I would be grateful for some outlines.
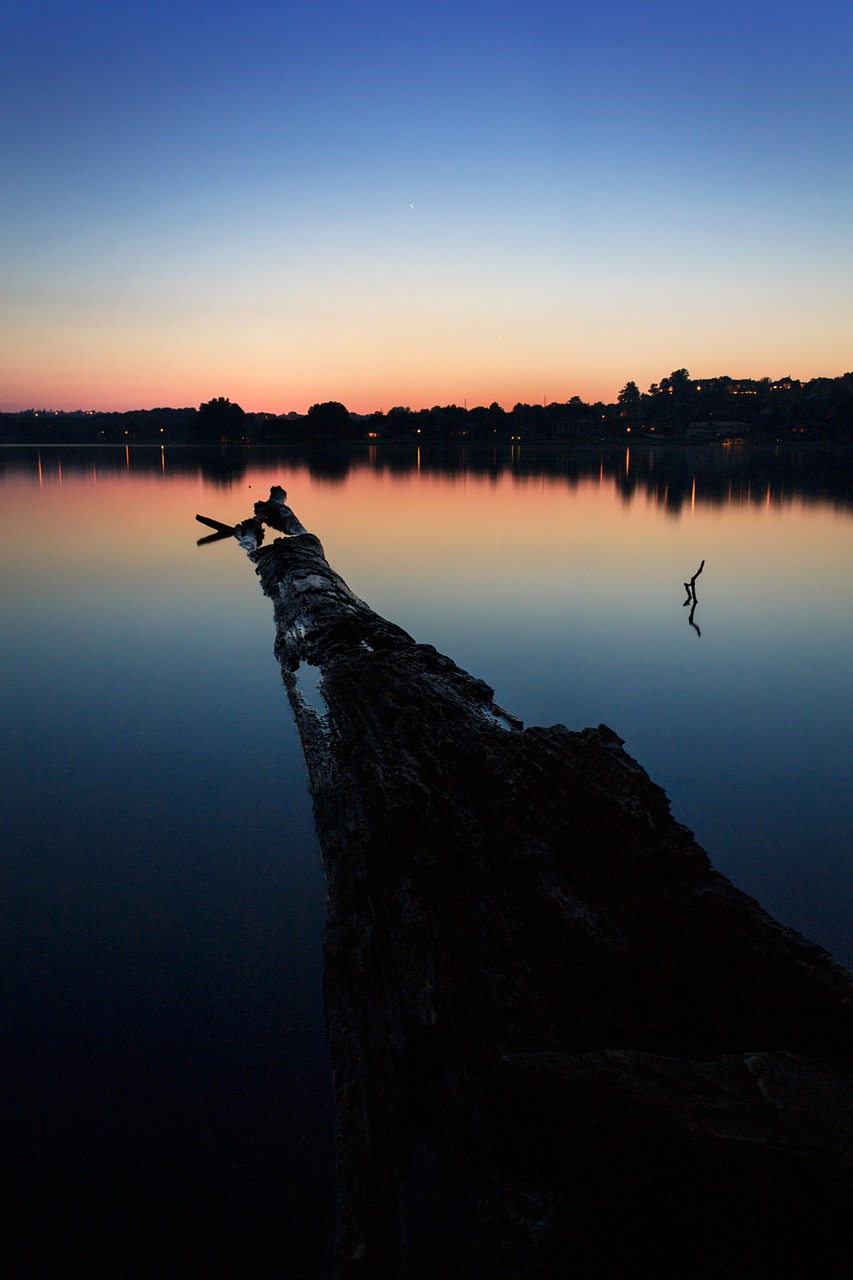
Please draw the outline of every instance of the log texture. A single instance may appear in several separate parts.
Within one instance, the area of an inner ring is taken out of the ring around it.
[[[846,1276],[851,1182],[851,980],[826,952],[775,920],[713,868],[689,830],[673,819],[667,798],[609,728],[524,727],[495,704],[491,688],[367,607],[328,564],[319,540],[302,528],[276,488],[253,518],[285,535],[248,550],[275,611],[277,655],[303,744],[330,896],[325,944],[325,1002],[336,1089],[338,1201],[336,1272],[341,1280],[406,1274],[399,1194],[413,1140],[432,1142],[453,1193],[499,1242],[482,1274],[492,1277],[762,1276],[782,1273]],[[247,547],[246,521],[233,532]],[[307,695],[319,678],[320,705]]]

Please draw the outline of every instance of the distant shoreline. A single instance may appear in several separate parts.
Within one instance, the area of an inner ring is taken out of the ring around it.
[[[207,453],[220,450],[277,453],[284,451],[303,452],[307,450],[333,452],[358,450],[364,452],[380,447],[384,450],[410,448],[477,450],[533,448],[550,451],[580,448],[669,448],[691,450],[717,448],[782,449],[793,451],[804,449],[811,451],[853,449],[853,437],[822,439],[748,438],[734,443],[728,440],[700,440],[637,435],[633,437],[617,439],[610,437],[551,440],[529,439],[488,441],[428,440],[422,442],[398,438],[379,440],[319,440],[277,442],[229,441],[217,443],[133,441],[85,442],[69,440],[0,441],[0,449],[151,450],[177,450]]]
[[[643,393],[633,381],[625,384],[614,403],[586,402],[576,395],[565,401],[516,404],[508,411],[496,402],[471,407],[449,404],[414,410],[405,405],[366,414],[352,412],[338,400],[312,404],[306,413],[249,412],[222,395],[194,407],[141,409],[125,411],[30,409],[17,412],[0,412],[0,442],[9,444],[166,445],[200,446],[239,445],[262,446],[389,443],[489,445],[512,444],[636,443],[661,439],[668,443],[732,442],[791,443],[853,441],[853,373],[802,382],[789,376],[778,379],[691,378],[686,369],[678,369]]]

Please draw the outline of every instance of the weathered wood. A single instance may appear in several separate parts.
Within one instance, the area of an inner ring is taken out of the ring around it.
[[[255,515],[286,535],[249,552],[275,612],[277,656],[303,744],[329,888],[324,994],[337,1100],[338,1224],[337,1273],[341,1279],[397,1276],[403,1251],[398,1190],[414,1136],[429,1136],[460,1199],[506,1230],[505,1274],[633,1276],[649,1269],[665,1276],[763,1275],[798,1258],[813,1275],[832,1276],[845,1247],[850,1186],[851,978],[826,952],[777,922],[715,870],[688,830],[671,817],[668,800],[609,728],[526,728],[496,705],[490,687],[370,609],[330,567],[317,537],[305,531],[276,489]],[[319,678],[320,710],[302,693],[310,667]],[[834,1116],[848,1120],[846,1142]]]

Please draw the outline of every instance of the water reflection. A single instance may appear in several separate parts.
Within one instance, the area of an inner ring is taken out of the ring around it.
[[[322,1254],[322,1235],[304,1149],[317,1147],[318,1126],[302,1126],[324,1049],[319,993],[323,889],[301,759],[274,663],[269,606],[236,546],[196,552],[198,509],[241,521],[273,483],[282,483],[353,589],[376,608],[495,686],[499,702],[530,724],[612,724],[724,871],[775,913],[850,961],[851,599],[851,454],[834,448],[514,448],[329,450],[183,449],[0,447],[0,511],[9,525],[0,573],[0,659],[9,678],[0,687],[5,805],[5,1044],[19,1054],[21,1150],[49,1230],[56,1231],[57,1205],[79,1178],[79,1133],[102,1132],[105,1175],[93,1171],[77,1235],[102,1240],[104,1222],[135,1221],[152,1254],[164,1252],[141,1219],[172,1216],[172,1265],[197,1260],[205,1236],[210,1275],[267,1274],[259,1254],[274,1248],[279,1271],[297,1255],[300,1222]],[[702,644],[686,632],[675,588],[704,558]],[[181,1221],[181,1185],[198,1187],[192,1232]],[[81,1205],[70,1200],[62,1222],[72,1224]],[[215,1153],[225,1116],[229,1149]]]
[[[592,478],[602,485],[612,483],[627,501],[640,494],[672,514],[699,506],[756,505],[774,508],[799,500],[828,503],[842,511],[853,509],[853,451],[841,447],[727,446],[538,447],[512,444],[490,448],[369,445],[365,448],[293,447],[277,450],[229,446],[214,450],[157,446],[45,447],[30,449],[18,446],[0,447],[0,475],[37,474],[40,486],[62,480],[63,474],[115,475],[119,471],[177,477],[198,477],[226,490],[243,481],[251,469],[274,467],[304,467],[312,478],[342,485],[351,474],[365,471],[399,477],[414,473],[448,478],[468,474],[496,479],[508,475],[519,479],[542,476],[562,480],[570,488]]]

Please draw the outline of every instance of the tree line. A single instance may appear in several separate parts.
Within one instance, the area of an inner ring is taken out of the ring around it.
[[[788,376],[778,379],[695,378],[680,368],[642,392],[633,380],[626,383],[613,403],[586,402],[576,395],[566,401],[537,404],[518,403],[508,411],[495,402],[470,408],[454,404],[414,410],[403,405],[366,415],[353,413],[337,400],[313,404],[305,414],[248,412],[225,396],[216,397],[195,407],[143,409],[124,412],[30,410],[0,414],[0,439],[5,443],[169,444],[208,445],[224,443],[261,445],[395,441],[483,444],[527,442],[614,441],[627,437],[692,441],[739,438],[757,440],[853,440],[853,372],[834,378],[818,378],[803,382]]]

